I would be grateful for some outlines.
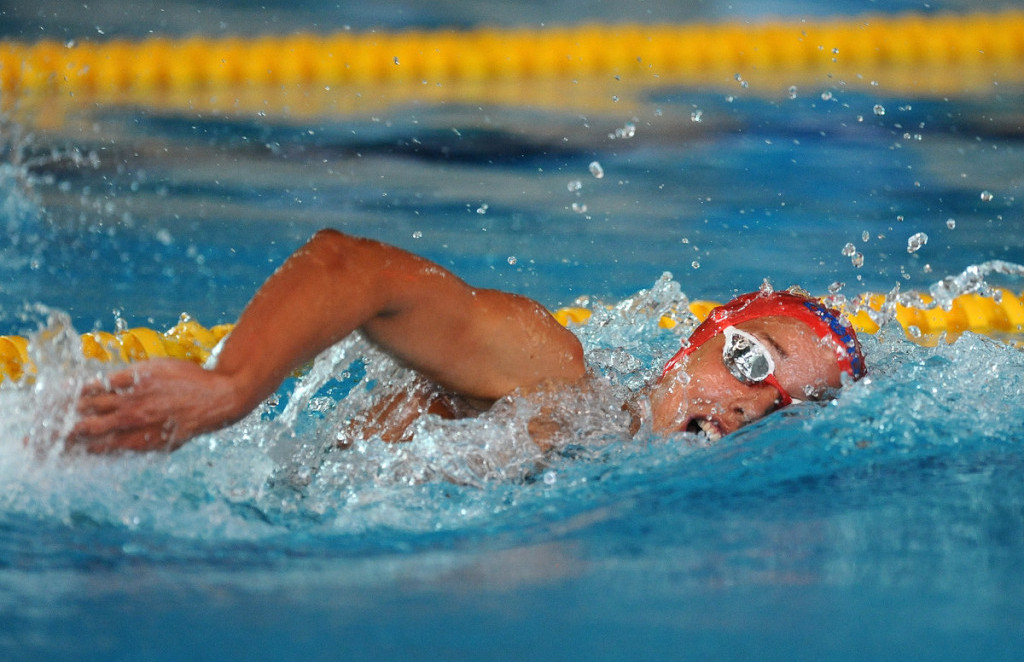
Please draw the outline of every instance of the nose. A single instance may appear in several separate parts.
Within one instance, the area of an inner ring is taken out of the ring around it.
[[[773,388],[763,383],[751,385],[736,382],[736,388],[730,389],[730,395],[722,394],[712,409],[718,409],[712,415],[716,417],[721,427],[725,433],[731,433],[773,412],[778,407],[779,393]]]

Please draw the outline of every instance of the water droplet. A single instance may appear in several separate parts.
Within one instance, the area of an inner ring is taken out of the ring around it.
[[[862,241],[864,242],[868,242],[870,238],[870,233],[866,230],[862,232]]]
[[[593,161],[589,164],[588,168],[593,177],[600,179],[604,177],[604,171],[602,165],[597,161]]]
[[[691,262],[691,267],[696,270],[700,268],[700,262],[696,260],[695,260]]]
[[[841,252],[843,256],[849,257],[853,256],[856,252],[856,246],[851,242],[846,243]]]
[[[414,239],[418,239],[422,238],[423,234],[422,231],[417,231],[413,232],[412,236]]]
[[[885,110],[884,106],[880,104],[876,104],[873,108],[873,113],[877,116],[882,116],[885,114]]]
[[[489,208],[488,204],[487,203],[483,203],[480,207],[477,208],[476,213],[481,215],[486,214]]]
[[[396,55],[393,59],[393,61],[395,65],[399,65],[400,64],[399,59]]]
[[[946,224],[947,228],[951,230],[956,228],[956,221],[954,218],[950,218],[946,220]]]
[[[840,281],[835,281],[829,285],[828,289],[829,295],[836,295],[845,287],[845,283]]]
[[[511,265],[515,265],[517,262],[517,258],[514,256],[509,256],[507,259],[508,264]]]
[[[928,236],[923,232],[918,232],[908,238],[907,249],[907,253],[915,253],[928,242]]]
[[[793,85],[788,88],[788,95],[790,99],[797,99],[798,89],[796,85]]]
[[[166,246],[170,246],[173,242],[173,238],[170,232],[164,228],[160,228],[156,234],[156,238],[162,245]]]
[[[993,199],[993,195],[989,190],[985,190],[980,193],[980,199],[984,202],[989,202]]]
[[[700,123],[702,120],[702,110],[698,109],[691,113],[691,121],[695,123]]]
[[[832,100],[833,96],[831,92],[829,91],[824,91],[826,92],[822,92],[820,96],[823,101],[828,101]]]
[[[568,182],[567,187],[568,191],[573,192],[577,192],[582,189],[583,185],[581,180],[576,179]]]
[[[578,202],[573,202],[571,206],[572,211],[578,213],[586,213],[588,209],[587,204]]]
[[[636,129],[635,124],[631,122],[627,122],[622,128],[616,128],[614,132],[607,135],[611,139],[628,139],[635,136]]]

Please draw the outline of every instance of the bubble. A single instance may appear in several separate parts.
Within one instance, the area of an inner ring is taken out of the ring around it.
[[[413,239],[418,239],[422,238],[423,234],[422,231],[414,231],[412,235]]]
[[[399,59],[396,55],[393,59],[393,61],[395,65],[399,65],[400,64]]]
[[[577,202],[573,202],[571,206],[572,211],[578,213],[582,214],[587,212],[588,208],[585,203]]]
[[[567,187],[568,191],[572,192],[576,192],[582,189],[583,185],[581,180],[576,179],[568,182]]]
[[[877,116],[881,116],[885,115],[885,110],[884,106],[880,104],[876,104],[873,108],[873,113]]]
[[[980,199],[984,202],[989,202],[993,199],[993,195],[989,190],[985,190],[980,193]]]
[[[543,476],[543,482],[547,485],[554,485],[557,481],[557,474],[554,470],[550,470],[545,472]]]
[[[691,267],[696,270],[700,268],[700,262],[696,260],[695,260],[691,262]]]
[[[918,232],[908,238],[907,249],[907,253],[915,253],[928,242],[928,237],[926,233],[922,232]]]
[[[490,206],[486,203],[482,203],[481,206],[477,208],[476,213],[481,215],[486,214]]]
[[[700,123],[702,120],[702,111],[698,109],[691,113],[691,121],[695,123]]]
[[[862,241],[864,242],[868,242],[870,238],[870,233],[866,230],[862,232]]]
[[[511,265],[515,265],[517,262],[517,258],[514,256],[509,256],[507,259],[508,264]]]
[[[946,227],[951,230],[956,228],[956,220],[953,218],[948,218],[946,222]]]
[[[859,268],[863,266],[864,262],[864,258],[863,254],[859,252],[855,252],[851,259],[852,264],[855,268]]]
[[[793,85],[788,88],[788,95],[789,99],[796,99],[797,97],[798,89],[796,85]]]
[[[598,179],[604,178],[604,169],[598,161],[593,161],[589,164],[588,169],[592,176]]]
[[[830,91],[826,91],[821,93],[821,97],[822,101],[828,101],[832,100],[833,96],[831,92]]]
[[[856,252],[856,246],[851,242],[846,243],[841,252],[843,256],[849,257],[853,256]]]

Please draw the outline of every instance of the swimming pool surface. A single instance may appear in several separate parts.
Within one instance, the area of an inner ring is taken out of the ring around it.
[[[0,656],[9,660],[354,659],[1012,660],[1024,656],[1024,355],[1014,344],[974,334],[932,347],[911,342],[895,323],[862,338],[872,374],[826,405],[799,404],[711,445],[697,437],[627,439],[607,402],[564,403],[580,441],[538,463],[515,406],[469,422],[424,421],[411,444],[331,448],[341,423],[379,382],[404,376],[358,339],[332,349],[252,417],[168,455],[85,457],[55,452],[77,385],[101,368],[78,359],[72,333],[121,325],[169,328],[185,311],[207,326],[234,320],[253,291],[287,255],[322,226],[382,239],[435,259],[474,284],[523,292],[555,310],[585,296],[602,321],[577,328],[591,364],[614,389],[636,388],[679,344],[677,332],[657,328],[658,315],[690,298],[722,300],[769,280],[777,288],[798,284],[817,294],[921,290],[979,264],[1024,265],[1024,87],[1006,82],[968,93],[936,95],[879,84],[857,85],[823,77],[769,94],[736,85],[623,87],[618,81],[580,82],[555,104],[529,103],[549,96],[524,85],[523,103],[383,102],[371,95],[339,106],[230,112],[153,106],[62,103],[32,119],[8,108],[0,126],[0,217],[8,236],[0,248],[0,333],[33,335],[39,372],[34,384],[0,386]],[[143,6],[142,21],[113,5],[4,7],[6,37],[172,34],[257,34],[289,30],[631,20],[728,19],[821,14],[802,2],[710,8],[701,3],[639,3],[631,17],[598,2],[512,8],[504,3],[370,4],[272,3],[262,10],[200,3]],[[967,4],[843,3],[835,12],[965,9]],[[1021,277],[991,272],[989,282],[1021,292]]]

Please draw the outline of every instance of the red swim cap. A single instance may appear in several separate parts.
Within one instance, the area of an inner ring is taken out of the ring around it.
[[[816,299],[787,291],[774,292],[754,292],[742,295],[723,305],[715,308],[710,312],[706,320],[695,329],[682,349],[668,361],[662,372],[663,376],[683,358],[728,327],[747,321],[764,317],[789,317],[805,323],[821,338],[833,339],[839,368],[856,379],[863,377],[867,372],[861,348],[854,329],[841,321],[839,312],[827,307]]]

